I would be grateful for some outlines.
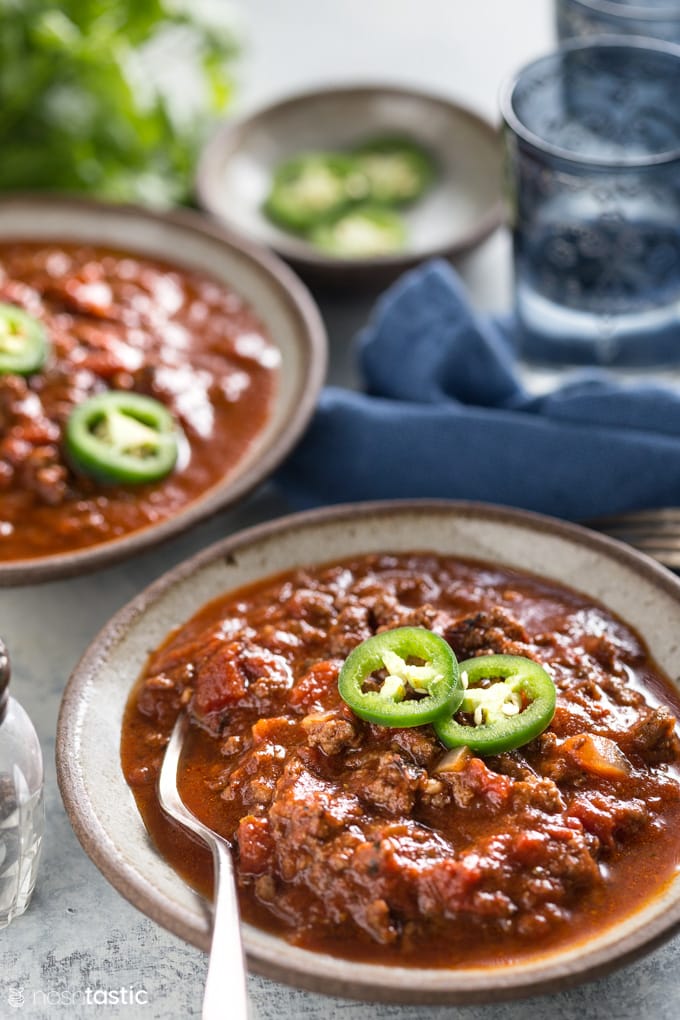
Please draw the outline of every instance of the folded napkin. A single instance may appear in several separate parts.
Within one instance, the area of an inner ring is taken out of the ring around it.
[[[366,393],[326,387],[308,432],[278,475],[290,499],[299,506],[372,499],[434,497],[480,500],[521,507],[576,520],[634,509],[680,503],[680,394],[662,386],[619,384],[594,371],[543,396],[530,395],[520,382],[512,340],[512,324],[478,315],[471,308],[461,282],[448,264],[437,260],[408,273],[379,300],[370,323],[358,339],[358,355]]]

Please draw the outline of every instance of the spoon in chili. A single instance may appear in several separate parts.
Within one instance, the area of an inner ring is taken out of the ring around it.
[[[246,971],[240,932],[240,924],[232,855],[228,842],[201,822],[183,803],[177,787],[177,769],[182,748],[190,726],[190,720],[186,711],[182,711],[177,719],[164,755],[158,783],[159,802],[164,811],[174,820],[200,838],[212,851],[214,873],[213,930],[202,1012],[202,1020],[223,1020],[228,1015],[231,1020],[248,1020],[248,1003],[246,987]]]

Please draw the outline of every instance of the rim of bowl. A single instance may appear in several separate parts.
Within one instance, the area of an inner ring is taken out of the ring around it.
[[[526,64],[507,79],[501,87],[499,96],[500,110],[505,125],[518,139],[520,143],[542,157],[549,157],[574,167],[624,172],[631,170],[648,168],[671,164],[680,160],[680,145],[664,152],[651,155],[616,158],[602,158],[578,154],[546,140],[526,126],[515,110],[515,91],[524,75],[531,73],[544,65],[559,61],[566,54],[578,51],[583,52],[612,49],[635,50],[656,53],[676,59],[680,74],[680,45],[642,36],[601,34],[587,41],[580,38],[568,40],[558,48]]]
[[[188,504],[183,510],[159,522],[114,539],[78,550],[0,563],[0,588],[64,578],[101,568],[169,539],[242,499],[276,469],[301,436],[313,413],[326,373],[328,344],[326,330],[318,308],[307,288],[288,266],[272,252],[197,212],[189,209],[155,210],[128,203],[109,203],[86,197],[24,192],[0,197],[0,212],[10,207],[51,208],[98,213],[103,219],[128,217],[166,224],[227,246],[234,254],[247,260],[256,274],[272,283],[298,323],[297,335],[301,340],[304,353],[298,398],[292,405],[292,411],[282,428],[244,470],[230,481],[223,479]],[[164,257],[163,261],[182,269],[182,258]],[[144,245],[134,245],[129,251],[144,253]],[[71,231],[66,229],[61,240],[68,241]],[[33,232],[37,241],[41,239],[39,227]],[[72,235],[77,240],[77,228]]]
[[[414,99],[456,114],[485,134],[490,142],[497,141],[499,148],[499,186],[496,200],[471,228],[458,240],[437,245],[419,253],[406,251],[367,258],[343,258],[318,251],[311,245],[293,237],[277,236],[268,246],[291,262],[316,269],[357,270],[406,268],[424,260],[465,252],[478,245],[502,223],[505,217],[500,178],[502,159],[499,133],[492,123],[474,110],[445,96],[417,88],[409,88],[397,84],[376,83],[326,85],[297,92],[273,103],[268,103],[236,120],[222,123],[207,141],[199,158],[195,179],[195,192],[201,207],[219,222],[227,224],[216,209],[211,197],[219,185],[222,151],[227,146],[230,153],[236,152],[244,135],[256,124],[280,113],[313,101],[344,97],[366,98],[379,94]],[[245,236],[246,232],[228,222],[229,229]]]
[[[444,519],[470,519],[514,526],[575,543],[622,565],[664,592],[680,605],[680,579],[655,561],[620,542],[576,524],[526,510],[470,501],[420,499],[336,505],[295,513],[244,529],[216,542],[172,568],[119,610],[94,638],[76,666],[66,686],[59,711],[56,746],[57,776],[61,796],[74,832],[86,853],[117,891],[157,923],[206,952],[210,945],[209,925],[199,930],[194,913],[169,903],[134,866],[119,860],[90,801],[86,782],[71,752],[77,741],[79,700],[95,679],[101,665],[133,623],[178,584],[183,583],[220,558],[229,558],[239,551],[283,534],[303,533],[308,526],[340,525],[423,512]],[[250,970],[307,990],[365,1000],[423,1004],[491,1002],[551,992],[601,976],[633,960],[667,940],[680,926],[680,882],[673,902],[645,919],[645,912],[662,897],[662,890],[646,905],[594,937],[521,963],[491,968],[440,969],[408,968],[363,963],[289,946],[283,939],[244,924]],[[638,918],[639,923],[615,939],[612,935]],[[605,945],[596,942],[610,933]]]
[[[660,5],[653,8],[620,4],[612,0],[568,0],[573,5],[580,6],[598,13],[603,13],[622,20],[637,19],[650,22],[661,21],[673,21],[680,22],[680,12],[677,7],[664,7]]]

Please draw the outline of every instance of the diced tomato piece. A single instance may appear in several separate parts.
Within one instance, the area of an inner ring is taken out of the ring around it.
[[[241,874],[256,875],[261,874],[268,870],[272,860],[274,849],[274,843],[270,833],[269,819],[248,815],[240,819],[237,833],[237,839],[239,850],[239,866]]]
[[[232,642],[219,646],[198,664],[194,684],[194,696],[192,708],[195,714],[200,717],[222,711],[226,708],[237,703],[245,695],[248,685],[248,677],[239,656],[243,645],[239,642]]]
[[[339,659],[321,660],[312,666],[308,671],[295,685],[290,695],[290,702],[294,705],[298,705],[306,712],[313,710],[328,710],[342,703],[337,688],[338,677],[343,661]]]
[[[295,721],[284,716],[264,717],[256,721],[251,728],[253,743],[256,746],[263,743],[286,743],[290,740],[293,729],[298,725]]]

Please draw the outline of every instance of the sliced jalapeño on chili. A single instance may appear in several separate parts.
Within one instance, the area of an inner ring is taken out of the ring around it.
[[[49,346],[46,331],[43,323],[17,306],[6,303],[0,303],[0,374],[29,375],[41,369],[46,361]]]
[[[525,657],[499,654],[482,656],[466,660],[459,665],[462,684],[466,690],[457,710],[436,718],[434,727],[438,737],[449,748],[465,745],[479,754],[491,755],[514,749],[527,743],[545,730],[552,720],[556,705],[556,691],[554,683],[544,668],[534,661]],[[458,721],[453,718],[456,711],[468,717],[469,721]],[[486,680],[491,682],[480,687]]]
[[[134,484],[157,481],[169,474],[175,465],[178,454],[178,429],[173,417],[164,405],[149,397],[132,392],[111,390],[98,395],[77,406],[68,418],[65,437],[68,454],[75,468],[102,481],[111,483]]]
[[[339,693],[356,715],[367,721],[390,727],[412,727],[429,723],[444,713],[453,714],[462,700],[463,692],[456,658],[450,646],[439,636],[422,627],[403,627],[382,632],[369,638],[353,649],[341,668],[338,681]]]

